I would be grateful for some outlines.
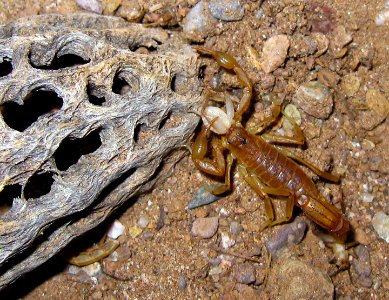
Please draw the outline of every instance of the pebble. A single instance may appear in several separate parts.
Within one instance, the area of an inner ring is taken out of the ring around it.
[[[190,11],[183,21],[183,32],[188,33],[193,35],[193,39],[199,40],[200,41],[212,30],[216,23],[216,19],[212,17],[208,10],[205,1],[199,1]]]
[[[336,48],[337,49],[341,49],[352,41],[352,37],[350,34],[346,33],[346,30],[344,26],[338,26],[334,29],[333,34],[333,39],[331,40],[332,44],[332,46]]]
[[[311,299],[315,299],[332,300],[334,296],[334,287],[329,276],[318,269],[301,261],[294,257],[291,257],[289,253],[287,253],[275,261],[277,262],[272,268],[267,283],[268,291],[270,294],[270,299],[286,299],[290,300]]]
[[[334,72],[327,69],[322,69],[318,71],[317,76],[319,81],[328,87],[333,88],[335,88],[337,85],[340,79],[340,76]]]
[[[372,219],[372,224],[379,237],[389,243],[389,217],[388,215],[381,211],[376,213]]]
[[[292,57],[305,57],[310,55],[316,52],[317,50],[317,46],[314,39],[313,38],[309,36],[305,36],[301,34],[297,34],[291,38],[290,43],[289,56]]]
[[[102,13],[103,9],[102,1],[100,0],[76,0],[76,3],[82,8],[88,11],[100,14]]]
[[[210,204],[216,201],[222,197],[214,195],[210,193],[203,187],[200,187],[194,196],[188,204],[188,209],[193,209],[206,205]]]
[[[187,280],[184,276],[180,275],[178,279],[178,289],[182,291],[182,290],[186,289],[187,285]]]
[[[219,221],[218,217],[209,217],[205,218],[198,218],[194,221],[192,225],[191,234],[194,236],[198,236],[202,238],[210,238],[214,236],[217,231],[219,223]]]
[[[132,238],[135,238],[139,236],[142,232],[143,231],[142,228],[141,228],[137,226],[134,226],[129,228],[129,233]]]
[[[364,287],[370,288],[372,286],[373,282],[372,278],[371,277],[371,270],[372,272],[371,266],[370,255],[367,247],[363,245],[358,245],[354,250],[355,255],[356,255],[351,262],[353,267],[358,276],[359,283]]]
[[[123,0],[102,0],[103,10],[103,14],[106,15],[113,15],[117,10],[120,5],[121,5],[122,1]]]
[[[89,276],[92,277],[96,277],[101,274],[101,266],[99,262],[95,262],[95,263],[82,267],[83,271]]]
[[[255,273],[255,269],[252,264],[248,263],[240,263],[242,264],[235,265],[232,272],[233,276],[237,283],[248,284],[255,282],[256,278]]]
[[[381,92],[377,89],[372,88],[367,90],[366,95],[366,103],[369,109],[360,111],[360,123],[363,129],[367,130],[371,130],[375,128],[385,120],[388,115],[389,111],[389,102]]]
[[[107,236],[112,239],[116,239],[120,236],[122,235],[125,230],[125,227],[117,220],[115,220],[111,226],[108,231]]]
[[[230,230],[231,234],[235,235],[235,236],[240,234],[243,230],[243,228],[240,223],[239,223],[235,221],[234,221],[232,222],[231,222],[230,226]]]
[[[132,23],[138,22],[141,20],[145,13],[145,11],[142,5],[136,0],[123,0],[116,14],[118,16],[123,18],[130,22],[134,22]]]
[[[262,59],[261,66],[265,73],[269,73],[275,70],[284,63],[287,56],[288,49],[290,45],[289,38],[285,35],[277,35],[270,38],[265,42],[263,47],[261,61]]]
[[[228,250],[230,248],[235,245],[236,241],[228,236],[230,235],[225,234],[227,233],[222,233],[221,236],[221,245],[224,250]]]
[[[143,229],[147,227],[149,223],[150,222],[148,217],[147,216],[143,216],[143,215],[139,217],[137,224],[140,228],[144,228]]]
[[[349,97],[354,96],[358,91],[360,87],[360,80],[358,76],[357,76],[353,73],[346,74],[348,75],[343,76],[341,83],[341,87],[344,93]]]
[[[297,244],[301,242],[305,235],[307,227],[307,223],[301,218],[297,217],[293,222],[282,227],[277,233],[275,237],[266,241],[265,244],[267,250],[273,257],[277,257],[278,251],[283,248],[292,243]]]
[[[212,16],[218,19],[225,21],[237,21],[242,19],[244,15],[245,11],[240,0],[210,0],[209,5],[209,10]]]
[[[378,13],[375,19],[375,24],[378,26],[383,26],[389,24],[389,8]]]
[[[312,81],[303,84],[299,87],[294,97],[293,96],[293,101],[297,106],[308,114],[319,119],[327,119],[330,115],[333,109],[333,99],[329,89],[319,81]]]
[[[325,34],[324,34],[320,32],[313,32],[311,36],[317,46],[317,51],[315,54],[316,57],[320,56],[325,53],[328,49],[329,43],[329,41]]]
[[[289,117],[284,119],[283,124],[283,128],[288,131],[289,130],[291,130],[292,131],[294,127],[292,123],[291,123],[288,118],[290,118],[293,121],[298,125],[300,126],[302,122],[301,115],[299,111],[295,105],[293,104],[289,104],[285,107],[284,112],[284,113],[287,117]]]

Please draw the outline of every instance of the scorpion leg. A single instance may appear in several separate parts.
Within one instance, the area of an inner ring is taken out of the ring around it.
[[[215,195],[219,195],[231,190],[231,169],[233,162],[233,158],[231,154],[228,154],[226,161],[223,154],[224,148],[220,140],[214,140],[212,147],[213,156],[213,160],[206,157],[208,151],[208,147],[207,132],[210,130],[203,125],[200,133],[196,139],[194,145],[192,149],[192,159],[197,168],[206,173],[212,175],[220,177],[225,176],[225,183],[221,185],[211,186],[204,187],[211,193]]]
[[[197,168],[206,173],[209,174],[220,177],[224,175],[226,167],[225,161],[223,153],[223,149],[220,143],[215,143],[212,149],[214,160],[206,157],[208,150],[208,143],[207,134],[210,129],[203,125],[201,131],[195,140],[192,150],[192,159]]]
[[[214,186],[214,185],[205,187],[211,194],[216,195],[220,195],[231,190],[231,170],[233,162],[233,158],[231,154],[228,154],[227,159],[227,163],[225,175],[225,183],[223,184],[218,185]]]
[[[309,162],[302,158],[283,148],[278,148],[279,151],[290,158],[304,165],[314,172],[314,173],[320,177],[325,179],[331,182],[338,183],[341,179],[337,176],[321,170]]]
[[[291,219],[295,202],[294,196],[288,191],[283,189],[268,187],[263,185],[258,177],[252,174],[249,174],[244,166],[238,164],[238,172],[256,193],[260,195],[264,199],[265,205],[265,209],[268,220],[263,223],[260,230],[261,231],[268,227],[287,222]],[[272,203],[272,201],[268,194],[279,196],[288,196],[285,212],[285,216],[281,218],[275,219],[274,209]]]
[[[272,115],[268,117],[267,117],[263,120],[261,122],[253,124],[247,124],[246,130],[255,135],[260,133],[270,127],[273,123],[279,119],[281,112],[281,105],[278,103],[274,103],[273,107],[272,108]]]
[[[238,106],[234,119],[238,122],[240,122],[244,113],[248,110],[252,96],[252,85],[251,81],[247,75],[240,66],[234,57],[224,52],[216,51],[199,46],[194,47],[200,53],[211,55],[220,66],[228,70],[234,71],[237,76],[239,82],[243,87],[243,96]]]
[[[255,135],[260,133],[270,127],[273,123],[279,119],[281,114],[283,114],[293,126],[293,137],[286,136],[282,136],[271,134],[266,133],[261,135],[262,138],[271,143],[283,144],[304,145],[305,143],[305,138],[303,133],[300,127],[295,123],[293,119],[290,118],[282,112],[280,103],[274,103],[272,110],[272,115],[266,118],[258,124],[252,124],[248,126],[247,130],[251,133]]]

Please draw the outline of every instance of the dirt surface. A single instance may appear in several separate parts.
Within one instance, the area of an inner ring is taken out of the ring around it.
[[[388,197],[389,136],[388,118],[389,72],[388,27],[376,25],[376,16],[385,9],[385,1],[240,1],[244,10],[243,17],[236,7],[231,14],[238,20],[228,21],[213,19],[195,35],[187,32],[189,42],[204,43],[209,48],[225,51],[235,56],[254,84],[254,121],[260,121],[269,113],[273,100],[292,105],[293,117],[301,126],[306,138],[306,150],[289,148],[320,168],[342,176],[341,185],[321,181],[305,168],[308,174],[315,177],[316,186],[327,199],[342,210],[353,227],[354,239],[361,244],[345,253],[351,262],[349,271],[340,271],[333,259],[333,252],[313,233],[315,226],[302,216],[309,227],[301,243],[284,245],[282,253],[269,258],[264,242],[277,238],[288,225],[278,226],[259,232],[260,226],[266,219],[263,202],[234,170],[233,193],[212,204],[190,211],[185,208],[204,182],[214,182],[197,170],[188,155],[177,165],[171,177],[151,193],[133,201],[117,217],[125,227],[118,250],[102,261],[81,269],[67,264],[58,257],[16,283],[7,293],[7,298],[44,299],[333,299],[385,299],[389,297],[388,263],[389,245],[374,229],[372,221],[378,212],[389,214]],[[144,7],[140,21],[180,32],[197,1],[139,1],[122,1],[139,12],[139,4]],[[9,1],[0,4],[0,21],[4,23],[23,16],[50,13],[70,13],[82,10],[72,0],[56,1],[30,0],[26,1]],[[235,76],[220,69],[211,59],[204,57],[204,84],[228,91],[232,98],[241,98],[242,90]],[[206,217],[217,217],[217,232],[210,238],[194,237],[191,233],[193,221]],[[289,44],[287,57],[265,56],[264,46],[269,38],[278,35],[286,35]],[[316,81],[314,95],[323,98],[322,102],[309,106],[309,92],[296,98],[301,87],[307,88],[308,81]],[[107,223],[85,239],[92,243],[98,243],[106,234]],[[276,124],[273,130],[278,133],[291,134],[286,121]],[[283,203],[275,200],[277,211],[282,214]],[[265,68],[260,63],[267,59],[272,59]],[[303,215],[297,208],[294,215]]]

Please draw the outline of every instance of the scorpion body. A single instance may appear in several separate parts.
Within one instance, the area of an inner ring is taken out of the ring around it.
[[[195,141],[192,151],[192,160],[199,169],[209,174],[220,177],[225,177],[225,183],[212,189],[212,194],[221,194],[231,190],[231,169],[234,159],[237,163],[237,168],[239,173],[248,184],[264,199],[266,212],[268,219],[263,225],[262,229],[282,223],[287,222],[291,219],[295,205],[299,206],[308,218],[332,234],[338,241],[344,241],[349,231],[349,223],[335,207],[326,201],[324,197],[320,194],[312,180],[299,166],[295,161],[302,163],[320,176],[332,182],[339,182],[339,177],[320,170],[308,162],[283,149],[278,148],[270,143],[283,143],[303,145],[304,141],[302,133],[295,141],[290,138],[265,134],[261,136],[255,134],[259,131],[255,128],[244,128],[242,124],[243,114],[248,110],[252,96],[252,85],[249,78],[233,57],[223,52],[215,51],[202,47],[194,47],[201,53],[211,55],[219,65],[226,69],[234,71],[243,87],[243,96],[235,111],[231,101],[226,100],[226,113],[218,107],[210,106],[204,107],[201,113],[203,121],[202,129]],[[287,197],[285,216],[276,220],[271,200],[269,194],[277,196]],[[208,137],[210,130],[215,135],[212,140],[212,148],[213,158],[208,157]],[[268,121],[272,123],[280,113],[280,107]],[[227,159],[223,154],[228,150]]]
[[[313,182],[306,174],[293,160],[289,158],[272,145],[259,136],[254,136],[241,127],[232,126],[229,131],[226,137],[228,144],[227,149],[237,158],[238,162],[244,166],[250,174],[256,175],[266,186],[271,187],[275,189],[288,191],[290,195],[293,195],[293,203],[298,205],[310,219],[325,229],[335,234],[341,236],[349,230],[348,222],[344,220],[341,214],[335,207],[330,204],[321,196]]]

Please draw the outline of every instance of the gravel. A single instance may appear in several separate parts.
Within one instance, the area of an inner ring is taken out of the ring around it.
[[[245,11],[243,6],[242,5],[241,1],[237,0],[211,0],[209,3],[209,10],[212,16],[218,19],[225,21],[237,21],[242,19],[244,15]]]
[[[217,231],[219,223],[219,221],[218,217],[210,217],[206,218],[198,218],[193,222],[192,226],[191,233],[193,236],[197,236],[203,238],[210,238],[214,236]]]

